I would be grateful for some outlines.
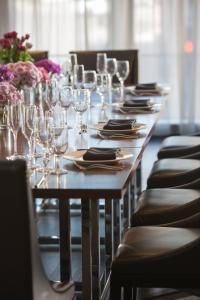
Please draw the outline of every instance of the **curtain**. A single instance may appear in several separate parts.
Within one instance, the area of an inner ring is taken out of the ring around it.
[[[200,59],[199,55],[200,39],[200,0],[97,0],[0,0],[0,34],[4,31],[15,30],[22,34],[27,32],[31,34],[31,40],[36,49],[49,50],[51,57],[59,62],[64,61],[66,53],[71,50],[91,49],[118,49],[135,48],[139,49],[140,74],[139,74],[140,82],[155,82],[170,84],[171,92],[162,121],[166,124],[173,124],[181,132],[194,132],[200,120],[200,86],[198,82],[200,78]]]

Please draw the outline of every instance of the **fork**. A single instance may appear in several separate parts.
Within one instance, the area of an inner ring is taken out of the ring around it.
[[[85,170],[96,169],[96,168],[109,170],[114,171],[119,171],[123,169],[123,166],[114,166],[102,164],[92,164],[88,166],[85,167],[81,165],[76,162],[74,162],[74,165],[80,169],[80,170],[84,170],[85,172]]]
[[[137,134],[132,135],[120,134],[108,135],[104,135],[99,132],[98,131],[98,135],[103,139],[117,138],[128,139],[135,139],[139,138],[139,135]]]

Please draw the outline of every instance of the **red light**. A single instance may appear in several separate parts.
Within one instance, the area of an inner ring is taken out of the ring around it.
[[[184,52],[189,54],[193,52],[193,48],[194,48],[193,42],[188,40],[189,41],[185,41],[184,46]]]

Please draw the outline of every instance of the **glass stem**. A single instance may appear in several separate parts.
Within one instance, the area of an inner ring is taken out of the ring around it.
[[[56,165],[56,172],[59,173],[60,167],[60,157],[57,155],[55,155]]]
[[[14,143],[14,155],[16,156],[18,154],[17,151],[17,139],[18,131],[14,130],[16,131],[13,131]]]
[[[122,80],[120,81],[121,85],[121,102],[125,101],[124,100],[124,81]]]

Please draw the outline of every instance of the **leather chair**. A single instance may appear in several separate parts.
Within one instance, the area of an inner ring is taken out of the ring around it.
[[[30,54],[34,61],[35,62],[39,61],[43,59],[48,59],[48,51],[33,50],[28,52],[30,53]]]
[[[142,226],[164,224],[169,223],[184,219],[194,214],[200,210],[200,190],[184,189],[177,189],[163,188],[161,189],[151,189],[144,191],[139,197],[138,201],[138,205],[135,211],[132,215],[131,220],[131,227]]]
[[[71,281],[63,283],[49,282],[45,275],[41,262],[39,253],[33,207],[33,201],[27,181],[28,175],[26,168],[25,162],[20,160],[14,161],[0,161],[0,179],[1,199],[0,222],[2,243],[1,244],[1,278],[0,299],[7,299],[34,300],[69,300],[73,299],[74,293],[74,287]]]
[[[192,188],[196,189],[200,188],[200,160],[194,159],[172,158],[161,159],[155,162],[152,169],[147,181],[147,188],[162,188],[173,187],[180,188],[178,187],[185,188]]]
[[[158,157],[159,159],[166,158],[172,158],[176,157],[183,158],[191,158],[200,159],[200,137],[198,136],[173,136],[166,138],[162,143],[158,153]]]
[[[78,64],[83,64],[86,70],[96,70],[96,67],[97,53],[106,53],[108,58],[115,58],[118,60],[128,60],[130,65],[130,72],[128,77],[125,82],[125,85],[134,85],[138,83],[138,50],[134,49],[129,49],[131,50],[108,50],[88,51],[72,51],[69,53],[75,53],[77,54]],[[114,75],[113,82],[119,82],[115,76]]]
[[[199,257],[200,245],[200,213],[197,214],[183,220],[165,225],[172,227],[148,226],[139,226],[128,230],[118,248],[117,254],[112,263],[110,281],[110,300],[121,300],[121,288],[124,287],[124,300],[136,299],[137,291],[137,287],[156,287],[182,289],[199,288],[200,268],[200,261]]]

